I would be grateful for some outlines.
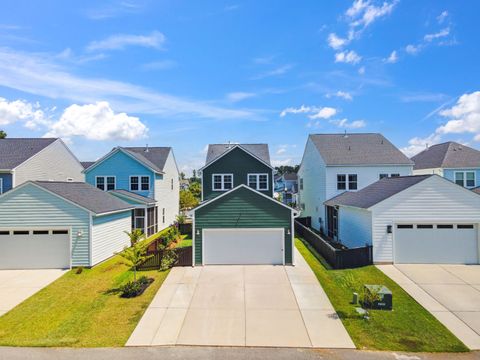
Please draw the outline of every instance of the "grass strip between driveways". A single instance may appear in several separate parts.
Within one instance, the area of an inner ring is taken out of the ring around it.
[[[303,240],[296,238],[296,244],[297,248],[310,266],[324,289],[356,346],[360,349],[385,350],[423,352],[459,352],[468,351],[465,345],[456,338],[453,334],[412,298],[398,285],[373,265],[355,269],[337,270],[331,270],[321,256]],[[378,310],[372,311],[370,320],[363,319],[355,310],[355,306],[351,304],[353,290],[350,288],[353,282],[355,289],[364,284],[383,284],[391,290],[393,295],[393,311],[386,311]]]
[[[122,263],[122,258],[118,255],[90,269],[84,269],[81,274],[76,274],[75,268],[0,318],[0,345],[4,346],[101,347],[124,346],[146,309],[168,274],[168,271],[162,272],[155,270],[138,272],[139,277],[143,275],[156,279],[141,296],[129,299],[120,298],[118,293],[108,292],[133,278],[133,273],[127,266]],[[160,234],[156,234],[146,241],[149,241]]]

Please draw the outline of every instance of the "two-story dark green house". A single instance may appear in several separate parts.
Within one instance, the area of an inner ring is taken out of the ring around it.
[[[211,144],[208,148],[206,164],[201,170],[202,182],[202,202],[194,211],[193,236],[194,265],[229,264],[275,264],[282,265],[294,263],[293,246],[294,237],[293,218],[298,215],[295,210],[274,199],[274,169],[270,163],[268,144]]]

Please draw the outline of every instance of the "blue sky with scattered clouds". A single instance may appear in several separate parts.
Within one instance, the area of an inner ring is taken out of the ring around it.
[[[174,1],[122,0],[73,2],[5,0],[0,13],[0,127],[11,137],[57,136],[64,138],[81,160],[95,160],[117,145],[173,146],[180,168],[188,172],[203,165],[207,143],[240,142],[268,142],[274,165],[299,163],[308,133],[328,132],[381,132],[410,156],[432,143],[455,140],[478,148],[480,143],[480,85],[478,27],[480,16],[480,3],[476,1],[341,0],[337,1]]]

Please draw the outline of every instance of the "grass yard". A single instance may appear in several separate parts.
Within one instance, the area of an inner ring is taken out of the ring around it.
[[[7,346],[35,346],[102,347],[123,346],[126,342],[146,309],[168,274],[168,271],[160,272],[156,270],[139,272],[139,276],[143,275],[156,279],[141,296],[129,299],[120,298],[118,294],[109,291],[134,278],[133,273],[127,266],[123,264],[121,256],[115,256],[109,260],[91,269],[84,269],[81,274],[75,274],[75,268],[0,318],[0,345]]]
[[[192,239],[187,235],[182,235],[182,239],[176,246],[176,248],[181,248],[188,247],[192,246]]]
[[[331,270],[320,255],[303,240],[296,239],[296,246],[314,272],[336,310],[357,348],[362,349],[425,352],[461,352],[469,350],[456,337],[394,282],[374,266],[369,266],[357,269],[337,270]],[[350,304],[353,290],[346,285],[354,282],[358,286],[362,284],[383,284],[391,290],[393,295],[393,311],[384,311],[378,310],[372,311],[371,320],[364,320],[355,310],[355,306]]]

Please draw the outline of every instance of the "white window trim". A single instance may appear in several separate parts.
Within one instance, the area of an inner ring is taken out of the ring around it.
[[[268,173],[251,173],[247,174],[247,184],[250,188],[250,176],[255,176],[256,178],[256,186],[254,189],[258,191],[268,191],[269,189],[268,182]],[[266,188],[260,188],[260,184],[259,177],[263,175],[267,177],[266,186]]]
[[[3,178],[0,178],[0,194],[3,194]]]
[[[234,178],[233,174],[229,173],[216,173],[212,174],[212,191],[228,191],[234,188]],[[225,185],[224,177],[226,176],[231,176],[232,182],[232,187],[229,189],[225,189],[224,183]],[[221,189],[215,189],[214,186],[214,177],[216,176],[221,176]]]
[[[337,173],[336,176],[335,181],[336,179],[336,190],[339,191],[348,191],[352,190],[354,191],[358,190],[358,173]],[[350,189],[350,185],[349,176],[350,176],[353,175],[357,176],[356,185],[357,183],[357,188],[355,189]],[[345,189],[339,189],[338,186],[339,181],[338,180],[338,176],[345,176]]]
[[[151,180],[149,175],[133,175],[129,176],[129,191],[134,192],[150,191],[151,189]],[[146,190],[142,190],[142,185],[141,178],[144,177],[148,177],[148,189]],[[138,178],[138,190],[133,190],[131,186],[131,179],[133,178]]]
[[[104,180],[104,189],[101,191],[109,191],[111,190],[107,190],[107,178],[112,177],[114,178],[114,187],[113,191],[114,189],[115,191],[117,182],[116,180],[116,176],[111,175],[108,175],[104,176],[95,176],[95,187],[100,190],[97,185],[98,184],[97,179],[99,178],[103,178]]]
[[[457,173],[462,173],[463,175],[463,184],[462,186],[466,188],[474,188],[476,185],[476,172],[473,170],[467,170],[465,171],[455,171],[454,173],[454,177],[453,182],[456,183],[456,177]],[[474,185],[472,186],[467,186],[467,173],[473,173],[474,177],[473,176]]]

